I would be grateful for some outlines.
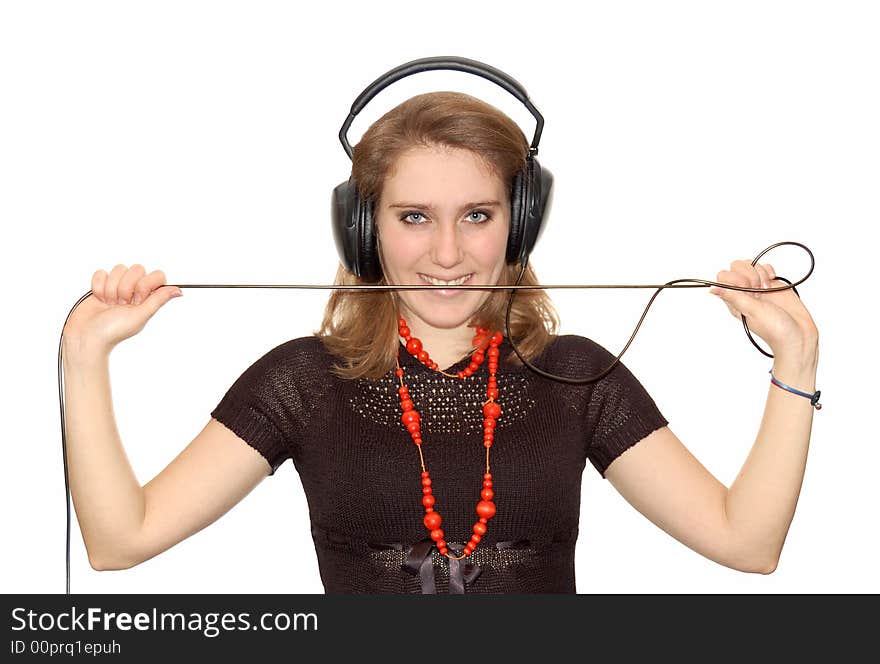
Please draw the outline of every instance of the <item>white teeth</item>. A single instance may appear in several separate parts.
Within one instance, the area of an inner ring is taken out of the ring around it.
[[[445,281],[434,278],[423,274],[419,274],[422,278],[432,284],[436,285],[449,286],[460,285],[464,283],[472,275],[470,274],[464,276],[460,278],[450,281]]]

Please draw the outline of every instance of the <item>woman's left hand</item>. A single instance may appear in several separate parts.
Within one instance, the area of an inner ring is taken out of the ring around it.
[[[723,299],[732,315],[740,321],[743,314],[750,331],[760,336],[769,345],[774,357],[791,356],[800,357],[815,350],[818,344],[818,330],[812,318],[799,297],[792,289],[771,293],[755,293],[711,286],[709,292]],[[724,270],[717,273],[716,282],[742,287],[765,288],[788,286],[786,282],[776,279],[775,271],[770,264],[757,264],[753,266],[749,260],[736,260],[731,263],[731,270]]]

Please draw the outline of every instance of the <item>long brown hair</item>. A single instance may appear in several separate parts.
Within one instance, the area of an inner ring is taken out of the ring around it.
[[[511,187],[516,173],[524,167],[530,145],[518,125],[496,108],[474,97],[458,92],[432,92],[413,97],[392,109],[369,127],[352,151],[352,173],[362,200],[378,202],[385,179],[391,174],[399,155],[413,147],[443,146],[466,149],[480,156],[493,172]],[[366,290],[334,290],[328,300],[320,329],[316,332],[330,353],[342,360],[332,368],[335,374],[346,379],[380,379],[394,368],[399,342],[397,331],[399,296],[395,291]],[[542,353],[555,337],[559,322],[555,308],[546,291],[525,289],[515,291],[510,317],[510,330],[519,351],[530,361]],[[509,292],[493,289],[481,307],[474,313],[468,325],[503,331]],[[346,286],[368,284],[339,264],[334,284]],[[499,285],[514,285],[522,267],[515,264],[506,264],[499,279]],[[540,285],[535,273],[528,264],[519,285]],[[512,351],[504,360],[515,365],[522,364]],[[384,274],[379,284],[388,285]]]

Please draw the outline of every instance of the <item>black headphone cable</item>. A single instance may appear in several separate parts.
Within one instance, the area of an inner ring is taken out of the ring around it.
[[[788,244],[802,247],[810,255],[811,267],[802,279],[794,283],[778,275],[774,277],[790,285],[764,289],[734,286],[701,279],[684,278],[672,280],[661,285],[584,285],[568,284],[523,286],[519,284],[528,266],[528,255],[524,260],[515,285],[470,285],[448,286],[426,285],[359,285],[349,286],[314,284],[280,285],[196,284],[167,284],[181,288],[253,288],[298,289],[363,290],[421,290],[425,289],[510,290],[505,320],[506,334],[513,350],[526,367],[545,378],[568,384],[581,385],[596,382],[608,374],[618,363],[634,339],[651,305],[661,291],[667,288],[702,288],[710,286],[748,292],[769,293],[791,289],[799,296],[796,287],[808,279],[815,268],[815,259],[809,248],[799,242],[785,241],[770,245],[754,258],[751,265],[755,265],[764,254],[779,246]],[[566,289],[580,289],[585,288],[656,288],[629,340],[610,366],[594,377],[581,379],[558,376],[539,369],[526,360],[516,347],[510,334],[510,316],[515,290]],[[70,595],[70,555],[71,503],[66,445],[66,427],[63,386],[62,355],[63,331],[58,348],[58,381],[63,461],[66,496],[66,594]],[[753,338],[748,327],[745,315],[741,315],[743,326],[750,341],[761,353],[770,358],[775,356],[761,349]],[[63,330],[76,307],[93,293],[90,289],[73,305],[64,322]]]

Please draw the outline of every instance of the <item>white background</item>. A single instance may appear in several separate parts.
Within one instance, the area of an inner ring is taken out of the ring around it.
[[[821,331],[818,383],[824,408],[815,414],[804,486],[778,569],[770,576],[739,573],[699,556],[644,519],[588,464],[584,474],[576,585],[580,593],[725,593],[878,592],[877,489],[877,329],[874,323],[880,159],[878,10],[869,2],[420,3],[409,1],[377,3],[161,2],[18,2],[0,7],[0,209],[5,310],[3,327],[0,591],[20,593],[65,592],[65,499],[57,378],[57,351],[62,324],[96,269],[136,263],[165,271],[170,284],[262,284],[331,283],[337,261],[329,225],[329,194],[351,169],[336,136],[353,100],[376,77],[403,62],[431,55],[460,55],[493,64],[522,83],[546,120],[539,160],[556,175],[555,206],[531,261],[543,283],[654,284],[685,277],[712,280],[735,259],[751,259],[776,241],[798,241],[814,251],[816,270],[798,290]],[[240,373],[269,348],[317,328],[329,291],[185,289],[184,297],[173,301],[111,355],[113,399],[119,431],[139,480],[148,482],[204,427],[210,412]],[[720,481],[730,485],[746,457],[761,422],[772,363],[749,342],[740,320],[705,289],[670,289],[659,294],[623,361],[647,388],[681,440]],[[222,519],[159,556],[128,571],[92,571],[73,515],[72,593],[322,593],[302,486],[289,461]],[[617,355],[631,336],[652,289],[551,291],[566,332],[589,336]],[[453,71],[413,76],[387,89],[357,118],[350,137],[353,145],[370,122],[411,94],[454,88],[484,98],[511,115],[531,138],[534,121],[516,100],[485,80]],[[798,247],[782,246],[761,258],[793,282],[807,273],[810,257]]]

